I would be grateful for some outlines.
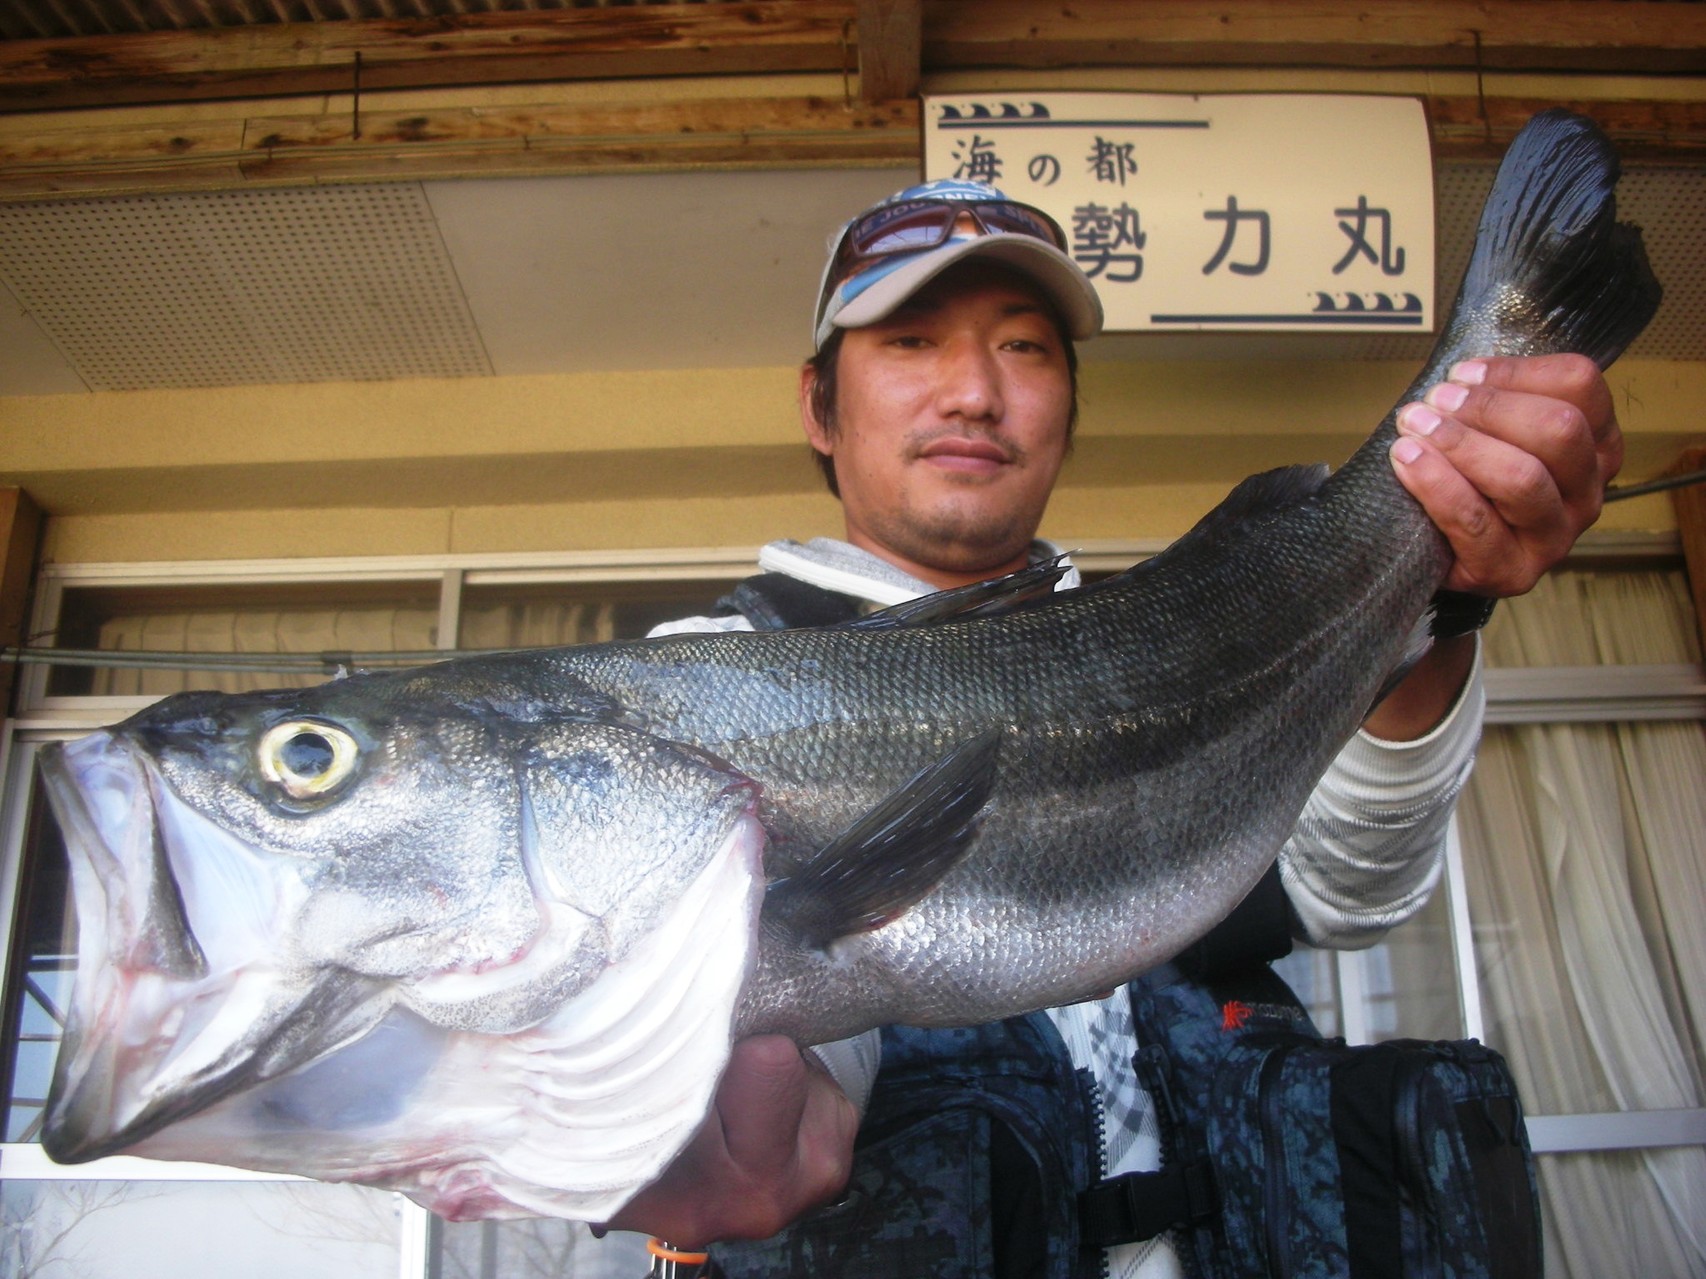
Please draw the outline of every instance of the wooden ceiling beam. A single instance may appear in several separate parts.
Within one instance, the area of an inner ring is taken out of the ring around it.
[[[153,124],[19,131],[16,118],[0,135],[0,199],[221,189],[254,186],[488,176],[788,166],[917,165],[921,151],[918,103],[907,99],[870,104],[818,98],[760,98],[646,104],[449,107],[426,111],[362,111],[358,122],[349,114],[232,117],[179,129]]]
[[[1551,107],[1564,106],[1596,120],[1626,163],[1698,165],[1706,160],[1706,101],[1569,101],[1520,97],[1475,97],[1430,95],[1425,98],[1435,156],[1455,159],[1476,158],[1492,160],[1502,157],[1512,139],[1532,116]]]
[[[867,102],[913,97],[918,94],[921,75],[921,52],[923,0],[857,0],[857,44],[861,99]]]
[[[442,18],[248,25],[101,37],[0,41],[0,111],[350,92],[357,82],[367,90],[591,79],[841,70],[850,65],[854,0],[753,0],[737,4],[671,4],[462,15]]]
[[[919,73],[966,68],[1145,67],[1218,66],[1402,68],[1650,74],[1706,74],[1706,5],[1666,0],[1395,0],[1357,6],[1307,0],[1076,0],[1071,5],[1038,0],[753,0],[735,4],[672,4],[479,14],[442,18],[276,24],[67,39],[0,41],[0,112],[221,98],[349,92],[355,85],[357,55],[364,90],[583,79],[861,70],[866,101],[912,96]]]
[[[157,124],[65,126],[76,115],[53,117],[57,127],[34,132],[18,128],[30,118],[13,118],[0,133],[0,199],[236,188],[250,186],[482,176],[820,165],[918,165],[921,153],[919,106],[912,98],[866,103],[803,97],[632,104],[438,108],[433,110],[362,112],[359,137],[350,114],[235,115],[179,128]],[[1706,102],[1571,102],[1438,96],[1425,99],[1437,154],[1446,159],[1497,158],[1527,118],[1548,106],[1565,105],[1596,118],[1627,161],[1699,163],[1706,158]]]
[[[1435,155],[1444,159],[1498,160],[1529,119],[1550,107],[1563,106],[1591,118],[1603,129],[1626,164],[1701,164],[1706,158],[1706,102],[1605,101],[1575,102],[1535,97],[1454,97],[1431,95],[1425,99]]]
[[[926,68],[1045,68],[1097,66],[1258,66],[1461,69],[1650,74],[1706,72],[1706,7],[1683,0],[1392,0],[1353,5],[1322,0],[1077,0],[1070,5],[1021,0],[930,0],[925,9],[923,62]]]

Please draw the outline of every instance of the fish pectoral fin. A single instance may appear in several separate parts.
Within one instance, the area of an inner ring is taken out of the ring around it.
[[[884,631],[930,625],[946,621],[1007,615],[1051,597],[1058,582],[1068,571],[1066,556],[1062,554],[999,578],[933,593],[883,609],[842,624],[843,629]]]
[[[980,813],[993,788],[1001,731],[993,728],[959,746],[908,781],[822,849],[799,873],[769,886],[763,910],[769,919],[793,931],[805,944],[821,948],[837,938],[879,928],[904,913],[930,893],[971,848]]]

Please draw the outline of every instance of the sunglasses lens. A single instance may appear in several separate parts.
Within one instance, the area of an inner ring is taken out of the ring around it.
[[[994,233],[1004,232],[1026,235],[1053,243],[1058,248],[1065,249],[1064,235],[1056,224],[1038,211],[1027,206],[1001,202],[989,202],[971,206],[987,231]]]
[[[876,259],[934,248],[948,241],[959,218],[968,214],[976,221],[981,234],[1017,234],[1045,241],[1064,251],[1067,241],[1059,226],[1039,210],[1012,202],[919,199],[877,208],[857,219],[845,232],[838,247],[819,302],[819,316],[834,288]]]
[[[959,211],[956,207],[938,202],[910,202],[877,210],[858,221],[848,232],[844,246],[850,257],[873,257],[934,247],[946,238]]]

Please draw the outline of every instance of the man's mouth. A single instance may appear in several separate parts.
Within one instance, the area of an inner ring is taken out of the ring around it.
[[[990,474],[1011,463],[1014,459],[1010,451],[990,440],[976,437],[946,436],[932,440],[918,451],[919,458],[941,469],[976,474]]]

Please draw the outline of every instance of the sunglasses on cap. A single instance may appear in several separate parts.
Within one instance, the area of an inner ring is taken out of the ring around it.
[[[960,218],[968,214],[983,235],[1016,234],[1042,240],[1063,251],[1068,247],[1064,231],[1051,217],[1034,207],[1006,200],[963,200],[944,198],[919,198],[874,208],[854,220],[843,233],[826,280],[825,295],[868,264],[888,257],[933,249],[949,241]]]

